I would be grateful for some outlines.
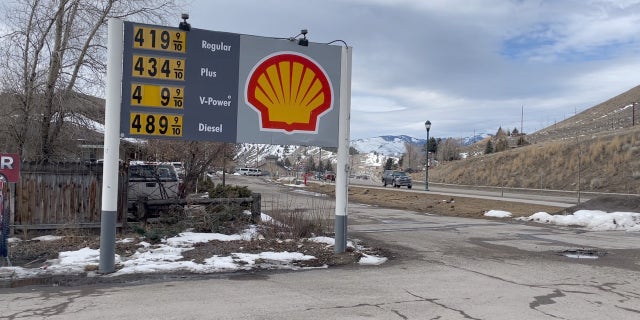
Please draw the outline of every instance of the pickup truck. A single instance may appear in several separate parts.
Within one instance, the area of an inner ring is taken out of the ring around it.
[[[136,203],[139,198],[143,198],[147,200],[168,199],[179,199],[180,181],[173,165],[169,164],[146,163],[144,164],[135,164],[130,166],[128,170],[128,188],[127,197],[129,209],[135,209]]]
[[[400,188],[401,186],[405,186],[409,189],[413,188],[412,187],[412,182],[411,178],[407,173],[403,171],[389,170],[384,170],[382,178],[383,186],[387,186],[389,184],[396,188]]]

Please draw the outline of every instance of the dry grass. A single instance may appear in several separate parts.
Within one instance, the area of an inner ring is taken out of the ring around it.
[[[430,170],[430,180],[434,182],[476,185],[501,186],[524,188],[557,189],[562,190],[578,190],[578,175],[580,175],[580,190],[587,191],[634,193],[640,192],[640,186],[635,182],[640,176],[640,129],[635,128],[616,135],[606,135],[586,137],[582,136],[577,138],[538,143],[528,146],[443,164]]]
[[[349,201],[352,202],[369,204],[384,207],[401,209],[440,215],[479,218],[483,218],[486,211],[493,210],[504,210],[512,213],[514,217],[524,216],[528,216],[534,213],[543,211],[550,213],[555,213],[563,209],[556,207],[512,202],[488,200],[462,197],[453,197],[430,193],[406,192],[406,190],[399,190],[394,188],[384,189],[372,188],[361,186],[349,186]],[[309,184],[308,189],[319,192],[335,196],[335,185]]]

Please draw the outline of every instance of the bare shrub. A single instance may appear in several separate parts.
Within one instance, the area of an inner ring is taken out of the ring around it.
[[[590,182],[590,189],[595,190],[596,190],[602,187],[604,183],[604,179],[600,178],[592,178]]]
[[[276,201],[271,201],[272,207],[269,214],[273,220],[261,222],[262,227],[261,231],[265,237],[272,237],[282,239],[296,239],[317,236],[333,235],[333,216],[335,209],[333,202],[323,199],[309,198],[308,203],[303,206],[296,205],[294,199],[276,199]],[[281,208],[278,204],[280,203],[285,203]],[[299,207],[311,208],[304,210]]]

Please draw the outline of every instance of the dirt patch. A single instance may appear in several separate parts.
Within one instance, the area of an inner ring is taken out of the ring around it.
[[[349,246],[344,254],[336,254],[333,247],[323,243],[309,241],[305,239],[293,240],[269,239],[254,240],[248,241],[213,241],[195,244],[193,249],[182,253],[183,260],[201,263],[215,255],[222,256],[229,256],[235,253],[288,252],[298,252],[316,257],[315,259],[294,263],[300,267],[313,267],[346,265],[357,263],[364,254],[385,256],[384,250],[380,248],[366,248],[358,251]],[[84,248],[99,249],[99,235],[93,236],[67,236],[60,239],[43,241],[37,240],[26,240],[10,243],[9,256],[12,266],[28,268],[37,268],[46,267],[48,260],[58,258],[59,252],[78,250]],[[149,240],[134,234],[121,234],[116,238],[121,239],[127,238],[132,240],[126,243],[117,242],[115,250],[118,255],[126,257],[132,255],[142,246],[138,243]]]
[[[44,266],[47,260],[53,259],[57,259],[59,252],[79,250],[83,248],[98,249],[100,240],[98,235],[73,235],[70,230],[65,233],[68,233],[58,240],[49,240],[45,241],[35,240],[23,240],[16,242],[10,243],[9,252],[9,259],[12,265],[28,268],[38,268]],[[121,238],[130,238],[138,240],[126,243],[116,243],[115,249],[116,254],[124,256],[133,254],[139,246],[138,243],[142,240],[133,235],[122,235]]]
[[[556,213],[562,209],[558,207],[532,204],[461,197],[454,197],[441,195],[433,193],[425,193],[407,192],[394,189],[380,189],[361,186],[349,186],[349,201],[375,205],[383,207],[402,209],[440,215],[477,218],[483,218],[486,211],[493,210],[504,210],[512,213],[514,217],[528,216],[538,212]],[[309,184],[307,188],[311,191],[335,196],[335,186],[324,184]]]
[[[316,259],[296,262],[296,265],[302,267],[314,267],[342,265],[356,263],[364,254],[351,248],[347,248],[346,254],[336,255],[333,251],[333,247],[330,247],[325,244],[301,239],[297,241],[293,240],[265,239],[264,240],[242,241],[210,241],[206,243],[200,243],[195,245],[193,250],[183,252],[184,260],[200,263],[214,255],[227,256],[237,253],[252,253],[256,254],[266,252],[298,252],[316,257]]]

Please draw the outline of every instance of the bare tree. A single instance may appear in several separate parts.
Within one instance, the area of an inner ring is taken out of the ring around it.
[[[147,160],[159,161],[161,162],[178,161],[183,162],[185,172],[183,180],[183,187],[181,191],[181,195],[185,195],[189,193],[194,192],[198,179],[204,175],[206,171],[213,167],[222,167],[224,162],[228,161],[236,155],[238,151],[239,145],[231,143],[216,142],[176,141],[157,140],[153,139],[148,141],[145,152]]]
[[[404,143],[405,148],[405,152],[404,156],[403,165],[405,170],[411,169],[415,169],[421,166],[424,163],[420,160],[423,159],[423,155],[421,155],[421,148],[414,144],[407,142]]]
[[[165,17],[180,11],[173,0],[139,0],[133,1],[113,0],[24,0],[16,2],[3,3],[4,21],[8,32],[1,37],[2,49],[1,65],[3,70],[0,82],[3,92],[15,98],[3,106],[2,115],[9,117],[4,131],[13,138],[19,153],[31,159],[45,162],[55,157],[57,147],[64,143],[61,138],[65,123],[74,112],[73,108],[74,102],[87,96],[103,94],[106,56],[106,23],[109,18],[129,18],[137,21],[163,23]]]
[[[437,160],[442,161],[448,161],[457,160],[461,159],[460,152],[460,143],[455,139],[451,138],[447,138],[438,144]]]

